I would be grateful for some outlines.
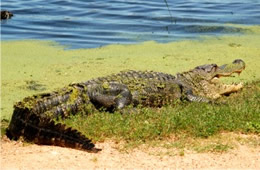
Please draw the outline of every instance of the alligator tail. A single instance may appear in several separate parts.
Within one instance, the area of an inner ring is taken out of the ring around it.
[[[94,147],[95,146],[91,141],[78,131],[74,129],[65,127],[65,124],[57,123],[47,117],[41,117],[37,114],[30,112],[28,108],[23,109],[18,107],[15,107],[11,122],[10,123],[6,133],[7,137],[11,139],[18,140],[22,136],[25,141],[32,142],[42,145],[52,145],[72,148],[76,149],[83,150],[90,152],[97,152],[101,150]]]
[[[60,123],[56,123],[54,120],[60,117],[69,116],[69,115],[78,113],[85,110],[84,105],[87,105],[88,99],[82,95],[82,89],[74,86],[67,89],[63,89],[61,94],[58,92],[48,93],[26,98],[21,102],[19,102],[14,106],[14,110],[11,121],[7,129],[6,134],[8,138],[12,139],[17,140],[21,137],[26,141],[44,145],[52,145],[66,147],[83,150],[90,152],[97,152],[101,150],[94,147],[96,146],[86,137],[83,134],[76,130],[66,126],[65,124]],[[75,97],[75,91],[77,92]],[[75,98],[72,100],[71,98]]]

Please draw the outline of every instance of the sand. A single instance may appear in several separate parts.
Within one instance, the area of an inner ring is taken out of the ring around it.
[[[107,141],[103,143],[96,143],[97,147],[104,149],[98,153],[92,153],[66,148],[51,146],[41,146],[33,144],[24,144],[20,142],[10,141],[6,139],[2,139],[1,144],[1,170],[14,169],[22,169],[26,170],[35,169],[123,169],[121,168],[130,169],[207,169],[260,169],[260,145],[254,146],[238,143],[235,148],[222,153],[214,153],[210,152],[202,153],[197,153],[189,150],[185,150],[184,155],[178,154],[173,155],[169,154],[159,154],[162,150],[166,153],[165,148],[153,148],[141,147],[128,151],[120,152],[118,149],[118,145],[111,141]],[[247,136],[243,135],[241,136],[244,138]],[[173,152],[173,150],[169,150],[168,152]]]

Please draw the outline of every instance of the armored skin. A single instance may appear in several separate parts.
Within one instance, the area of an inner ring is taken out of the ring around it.
[[[147,107],[160,107],[171,104],[177,100],[185,100],[193,102],[209,102],[224,95],[230,94],[239,90],[243,87],[242,83],[227,85],[217,80],[221,77],[226,77],[230,76],[234,73],[240,74],[245,68],[245,62],[240,59],[236,59],[231,64],[227,64],[220,66],[213,64],[201,65],[189,71],[173,75],[159,72],[149,71],[124,71],[110,76],[102,77],[79,83],[73,83],[68,86],[54,92],[41,94],[28,97],[14,105],[14,110],[11,121],[7,130],[7,136],[11,139],[17,140],[22,136],[24,140],[40,144],[61,146],[84,150],[91,152],[96,152],[100,151],[89,139],[78,131],[60,123],[56,123],[55,120],[77,114],[89,114],[96,110],[105,110],[111,112],[123,110],[126,107],[130,106],[134,107],[138,106]]]

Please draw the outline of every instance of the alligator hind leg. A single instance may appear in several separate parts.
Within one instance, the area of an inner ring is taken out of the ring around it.
[[[90,101],[94,104],[96,108],[100,109],[104,109],[108,111],[111,111],[120,110],[131,103],[132,99],[132,95],[129,89],[126,85],[115,82],[106,82],[102,84],[93,84],[88,86],[88,95],[90,99]]]

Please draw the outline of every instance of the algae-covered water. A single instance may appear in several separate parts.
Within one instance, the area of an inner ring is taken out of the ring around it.
[[[84,49],[64,50],[65,47],[51,41],[30,40],[12,41],[1,41],[1,118],[10,119],[12,112],[12,107],[14,103],[29,95],[53,90],[57,88],[61,88],[72,82],[76,82],[85,81],[92,78],[118,72],[125,69],[146,70],[154,70],[173,74],[187,70],[199,65],[211,63],[222,64],[229,63],[238,58],[243,59],[247,64],[246,69],[241,75],[228,81],[237,81],[248,82],[254,80],[260,79],[260,26],[251,26],[231,25],[245,31],[240,35],[231,35],[212,37],[203,36],[198,40],[185,40],[161,44],[153,41],[149,41],[133,45],[109,45],[104,47],[89,49]]]

